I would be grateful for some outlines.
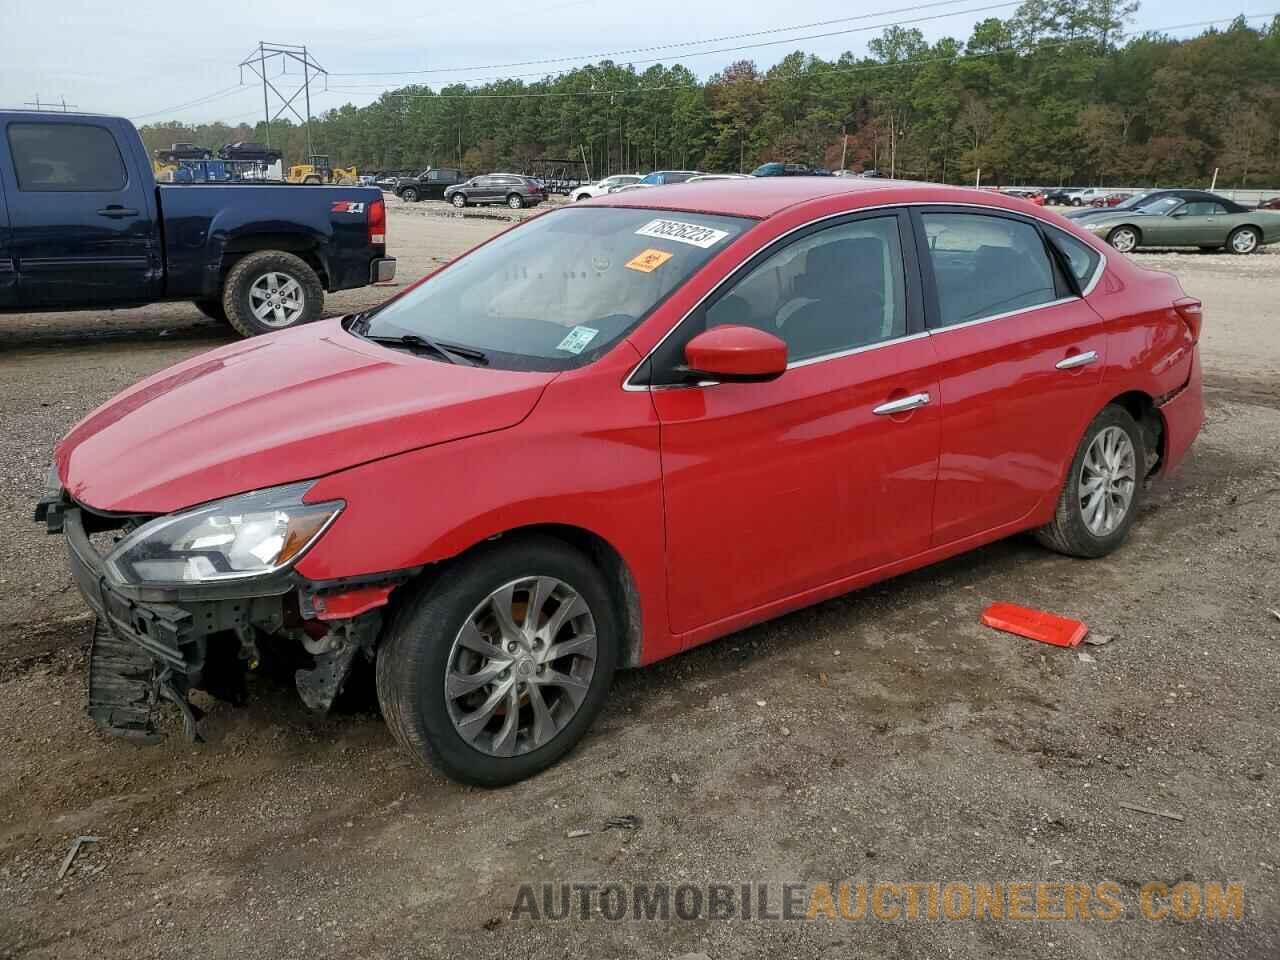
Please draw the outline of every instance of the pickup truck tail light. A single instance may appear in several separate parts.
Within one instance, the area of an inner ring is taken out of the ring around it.
[[[1174,302],[1174,308],[1190,330],[1193,342],[1198,342],[1202,325],[1202,301],[1192,298],[1182,298]]]
[[[386,242],[386,214],[385,201],[380,198],[371,202],[368,207],[368,234],[370,244],[385,246]]]

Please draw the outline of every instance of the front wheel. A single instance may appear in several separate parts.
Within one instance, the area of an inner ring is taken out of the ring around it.
[[[301,325],[319,318],[324,303],[324,290],[316,273],[305,261],[291,253],[269,250],[250,254],[238,261],[228,274],[224,283],[222,302],[229,323],[243,336],[248,337]]]
[[[576,196],[576,201],[583,201],[591,199],[591,195],[587,193],[583,193]]]
[[[1114,248],[1123,253],[1131,253],[1136,249],[1139,243],[1139,235],[1137,229],[1129,226],[1121,226],[1112,230],[1107,237],[1107,242]]]
[[[1037,530],[1038,541],[1051,549],[1070,556],[1093,558],[1111,553],[1124,541],[1133,522],[1142,496],[1146,472],[1145,447],[1140,426],[1122,406],[1108,405],[1089,425],[1074,457],[1059,497],[1053,522]]]
[[[455,193],[450,200],[455,208],[462,209],[467,206],[467,200],[465,195],[461,193]]]
[[[1261,239],[1257,230],[1252,227],[1241,227],[1234,230],[1228,239],[1228,248],[1233,254],[1242,255],[1252,254],[1258,247]]]
[[[620,646],[620,626],[603,577],[584,555],[560,540],[540,536],[509,542],[498,541],[482,545],[401,606],[387,630],[376,663],[377,690],[382,712],[395,739],[418,759],[463,782],[488,787],[502,786],[530,777],[555,763],[579,741],[607,698]]]

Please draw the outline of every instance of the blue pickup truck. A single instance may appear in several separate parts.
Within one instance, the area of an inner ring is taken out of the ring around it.
[[[227,321],[244,337],[293,326],[321,317],[325,293],[393,279],[396,260],[386,255],[386,212],[380,189],[269,183],[157,185],[139,132],[126,119],[84,114],[0,111],[0,313],[126,307],[162,301],[192,301],[205,315]]]

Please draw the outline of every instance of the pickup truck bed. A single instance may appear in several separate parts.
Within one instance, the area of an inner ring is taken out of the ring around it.
[[[386,218],[381,192],[373,188],[309,186],[272,183],[156,185],[140,136],[126,119],[91,115],[13,111],[0,113],[0,313],[135,306],[161,301],[190,300],[211,316],[226,320],[245,336],[296,325],[321,317],[325,292],[353,288],[394,278],[395,260],[386,255]]]

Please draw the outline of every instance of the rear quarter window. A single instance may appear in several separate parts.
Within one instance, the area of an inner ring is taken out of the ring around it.
[[[45,123],[18,123],[8,125],[7,137],[17,180],[20,190],[32,192],[78,191],[82,192],[115,191],[123,188],[127,181],[124,163],[114,137],[107,128],[93,124]]]
[[[1065,258],[1071,273],[1075,278],[1082,290],[1090,285],[1101,262],[1101,255],[1089,245],[1068,234],[1055,230],[1049,230],[1049,234],[1052,241]]]

